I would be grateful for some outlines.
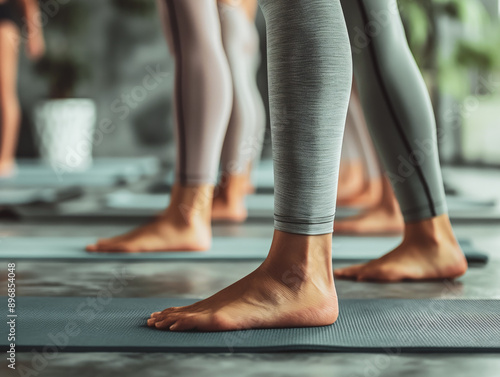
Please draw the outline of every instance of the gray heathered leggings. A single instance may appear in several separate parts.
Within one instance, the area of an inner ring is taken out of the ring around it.
[[[434,118],[428,94],[419,71],[409,50],[395,0],[261,0],[261,5],[267,22],[271,124],[275,178],[275,229],[287,232],[312,235],[332,233],[341,145],[351,84],[351,60],[341,3],[349,29],[355,68],[355,73],[366,118],[376,145],[393,185],[406,221],[416,221],[446,213],[446,208],[438,158]]]
[[[223,142],[230,116],[233,96],[231,74],[223,46],[216,0],[158,0],[167,41],[176,61],[174,102],[175,106],[177,155],[176,162],[176,182],[182,185],[215,184]]]
[[[271,123],[275,184],[275,228],[285,232],[314,235],[331,233],[333,228],[340,155],[352,80],[351,53],[347,31],[339,0],[261,0],[261,5],[267,24],[269,90],[270,97]]]
[[[222,35],[222,40],[231,71],[234,93],[233,106],[231,116],[224,141],[221,158],[221,164],[222,172],[226,174],[246,174],[251,163],[261,154],[263,134],[265,129],[266,116],[263,102],[257,86],[256,76],[257,62],[259,51],[259,37],[254,23],[250,21],[241,6],[218,3]]]
[[[447,211],[437,148],[435,119],[428,92],[420,72],[409,49],[397,6],[396,0],[341,0],[349,32],[353,56],[355,76],[366,119],[375,144],[394,189],[406,222],[418,221],[443,214]]]

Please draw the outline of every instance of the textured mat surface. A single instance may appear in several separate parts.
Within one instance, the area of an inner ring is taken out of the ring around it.
[[[18,352],[37,350],[51,352],[109,352],[113,351],[128,352],[246,352],[315,351],[372,352],[396,354],[403,352],[500,352],[500,300],[403,300],[399,299],[357,300],[341,300],[340,305],[340,317],[333,326],[310,328],[256,330],[212,333],[191,332],[177,333],[152,329],[146,326],[146,321],[151,313],[169,307],[190,304],[193,300],[148,298],[132,299],[115,298],[104,301],[93,309],[83,297],[77,298],[19,297],[17,305],[17,331],[16,348]],[[0,347],[4,352],[7,348],[7,325],[1,326]],[[2,298],[2,306],[7,307],[6,299]]]
[[[84,250],[85,246],[96,241],[91,238],[6,238],[2,240],[0,251],[0,260],[76,260],[81,261],[104,260],[115,261],[115,260],[136,262],[140,261],[163,260],[233,261],[244,260],[265,260],[272,240],[265,238],[249,238],[215,237],[213,240],[212,249],[205,252],[181,252],[127,253],[89,253]],[[360,261],[378,258],[399,244],[401,238],[395,237],[345,237],[339,236],[333,238],[334,261]],[[470,263],[486,263],[489,257],[483,253],[474,250],[472,242],[468,240],[460,240],[461,245]]]

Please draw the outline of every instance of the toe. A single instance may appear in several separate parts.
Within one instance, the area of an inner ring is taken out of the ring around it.
[[[183,318],[179,319],[169,327],[170,332],[171,331],[179,331],[179,332],[192,330],[197,328],[196,327],[196,322],[195,318],[191,317],[185,317],[187,318]]]
[[[215,319],[213,315],[207,314],[192,314],[190,315],[184,315],[177,317],[177,320],[168,328],[172,331],[186,331],[190,330],[207,331],[218,331],[222,330],[221,324]]]
[[[108,245],[108,244],[112,243],[112,239],[102,239],[102,238],[97,240],[96,245],[97,247],[104,246]]]
[[[134,250],[131,245],[126,244],[122,243],[118,243],[114,244],[104,244],[101,246],[99,246],[99,251],[123,253],[130,253],[134,251]]]
[[[171,315],[164,319],[165,320],[158,321],[157,320],[154,326],[155,326],[155,328],[162,330],[166,330],[170,328],[170,326],[171,326],[180,319],[179,315]]]
[[[179,312],[180,311],[178,310],[182,308],[174,308],[168,308],[160,312],[156,312],[152,314],[151,318],[155,320],[156,322],[160,322],[166,319],[170,316],[175,314]]]
[[[112,245],[109,240],[107,240],[99,239],[95,244],[89,245],[88,245],[86,249],[87,251],[96,252],[109,251],[109,247]]]
[[[334,269],[334,276],[337,277],[341,278],[345,276],[346,272],[346,269],[344,268],[337,268],[339,269]]]
[[[356,265],[344,268],[342,268],[334,270],[334,273],[336,277],[341,278],[351,279],[356,278],[359,271],[365,266],[361,264],[360,265]]]
[[[169,314],[182,308],[180,307],[170,307],[172,308],[168,308],[162,311],[159,311],[152,313],[150,317],[159,319],[164,317]]]

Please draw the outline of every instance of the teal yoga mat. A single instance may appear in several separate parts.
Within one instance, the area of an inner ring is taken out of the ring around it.
[[[262,238],[249,238],[215,237],[212,246],[211,250],[203,252],[162,252],[140,253],[89,253],[84,250],[85,245],[94,243],[96,239],[88,238],[6,238],[2,240],[0,251],[0,260],[41,260],[74,261],[93,261],[97,260],[138,262],[178,260],[209,261],[236,261],[255,260],[260,261],[266,258],[272,239]],[[362,261],[378,258],[399,244],[401,238],[395,237],[344,237],[340,236],[333,238],[334,261]],[[460,240],[461,244],[470,263],[486,263],[488,259],[487,255],[474,250],[473,244],[468,240]]]
[[[0,207],[7,207],[23,205],[38,204],[42,203],[47,204],[52,204],[62,200],[72,199],[82,195],[83,191],[80,187],[73,187],[50,188],[34,188],[26,187],[10,188],[0,187]]]
[[[416,300],[392,299],[340,300],[340,317],[335,324],[322,327],[270,329],[206,333],[200,332],[177,332],[161,331],[147,327],[145,322],[151,313],[170,307],[191,304],[193,300],[158,298],[112,298],[99,305],[98,310],[89,306],[86,298],[19,297],[17,301],[16,352],[46,352],[51,355],[61,352],[162,352],[191,353],[244,352],[249,353],[299,351],[360,352],[377,352],[392,355],[403,353],[441,352],[456,353],[462,352],[473,353],[500,352],[500,300]],[[0,328],[0,349],[4,352],[8,350],[7,327],[4,323]],[[1,304],[7,308],[7,300],[3,297]]]
[[[18,160],[17,172],[12,177],[6,178],[0,178],[0,186],[14,186],[18,187],[25,186],[31,187],[50,186],[54,187],[71,185],[92,186],[110,186],[121,183],[127,183],[137,181],[142,177],[157,174],[160,170],[160,163],[158,159],[154,157],[143,157],[139,158],[98,158],[94,159],[92,166],[83,171],[74,171],[70,167],[58,166],[51,166],[39,160],[33,159],[22,159]]]

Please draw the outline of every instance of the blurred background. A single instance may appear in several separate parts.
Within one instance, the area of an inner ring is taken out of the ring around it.
[[[18,157],[34,157],[38,155],[34,109],[45,101],[70,98],[91,99],[96,108],[93,156],[130,156],[157,155],[165,165],[172,165],[174,156],[172,103],[173,75],[173,58],[169,55],[162,33],[154,0],[74,0],[68,1],[42,0],[41,4],[47,47],[46,57],[34,65],[25,56],[21,58],[19,77],[19,92],[24,113]],[[446,164],[478,166],[500,166],[500,128],[498,112],[500,105],[500,59],[499,0],[398,0],[412,50],[423,73],[432,96],[438,122],[442,162]],[[259,85],[266,99],[265,24],[260,13],[257,20],[262,40],[263,65],[259,77]],[[270,139],[267,131],[264,155],[270,157]],[[152,84],[145,87],[144,80],[152,77]]]
[[[0,179],[0,257],[20,260],[17,283],[19,296],[99,297],[110,282],[110,271],[129,271],[135,280],[116,297],[189,298],[208,297],[258,267],[255,260],[202,260],[136,259],[109,254],[100,260],[82,249],[99,238],[120,234],[139,224],[148,222],[168,205],[175,153],[173,111],[174,62],[165,42],[155,0],[40,0],[46,47],[45,57],[35,63],[20,53],[18,89],[23,113],[16,175]],[[477,299],[500,299],[500,231],[500,60],[500,0],[398,0],[409,43],[431,94],[438,125],[438,137],[451,217],[456,234],[470,245],[464,251],[477,260],[466,276],[458,281],[388,284],[338,282],[340,297],[348,299],[376,298]],[[301,354],[257,355],[235,354],[221,355],[106,353],[61,353],[48,364],[44,375],[49,377],[122,375],[214,375],[218,376],[269,375],[319,376],[372,374],[372,365],[378,365],[381,354]],[[217,223],[213,227],[214,236],[237,242],[243,249],[271,239],[273,232],[273,171],[267,160],[256,169],[257,194],[247,196],[249,220],[242,224]],[[415,355],[391,357],[386,369],[373,369],[378,374],[387,376],[407,374],[432,376],[448,374],[487,377],[498,375],[499,358],[494,355]],[[265,103],[267,98],[265,24],[261,12],[256,19],[261,39],[262,64],[257,78]],[[395,238],[368,237],[351,251],[371,251],[372,246]],[[340,219],[359,214],[359,208],[339,206],[335,217]],[[72,166],[38,165],[37,156],[67,164],[70,156]],[[270,159],[269,115],[262,158]],[[7,295],[7,273],[1,279],[0,295]],[[18,357],[25,366],[33,360],[30,352]],[[85,171],[93,156],[93,167]]]

